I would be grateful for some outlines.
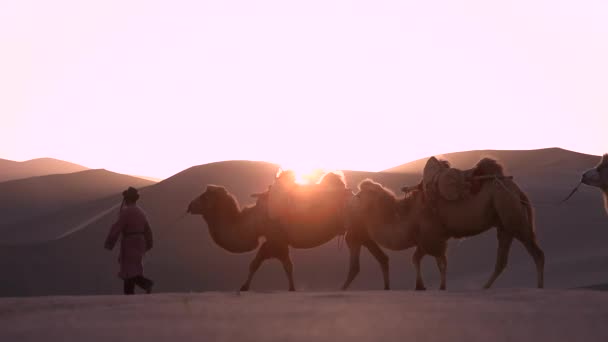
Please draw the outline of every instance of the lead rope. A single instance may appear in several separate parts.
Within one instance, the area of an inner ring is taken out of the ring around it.
[[[498,177],[499,176],[495,176],[493,181],[501,185],[503,189],[504,189],[509,193],[518,199],[521,203],[530,205],[531,206],[557,206],[562,204],[566,202],[578,189],[582,183],[580,181],[579,183],[570,193],[566,198],[556,203],[546,202],[535,202],[536,204],[531,203],[530,201],[526,201],[520,198],[519,196],[520,195],[515,193],[504,184]]]
[[[178,223],[185,218],[188,214],[188,212],[184,212],[184,213],[171,222],[170,225],[174,225]]]
[[[579,188],[581,186],[582,182],[580,180],[579,182],[576,186],[565,199],[560,202],[560,204],[565,202],[570,199]]]

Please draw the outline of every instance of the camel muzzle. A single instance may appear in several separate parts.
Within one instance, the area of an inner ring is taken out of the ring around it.
[[[596,170],[592,169],[583,174],[581,178],[581,183],[591,186],[596,186],[600,183],[600,179],[599,174]]]

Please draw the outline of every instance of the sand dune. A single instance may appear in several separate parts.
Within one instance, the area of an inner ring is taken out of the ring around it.
[[[134,186],[139,188],[154,184],[153,182],[104,170],[88,170],[67,174],[50,175],[10,181],[0,183],[0,244],[18,240],[27,240],[29,236],[35,242],[49,237],[54,230],[44,228],[59,222],[50,215],[56,213],[60,214],[71,208],[75,215],[80,206],[88,202],[97,200],[118,194],[129,186]],[[70,229],[67,224],[64,229]]]
[[[361,341],[486,341],[608,341],[606,318],[608,314],[608,293],[587,290],[547,290],[511,289],[482,292],[380,292],[245,293],[198,293],[130,296],[48,297],[20,299],[8,298],[0,299],[0,341],[125,341],[142,340],[151,342],[172,340],[185,341]]]
[[[550,173],[554,175],[567,176],[593,166],[599,162],[600,157],[571,151],[558,148],[545,148],[547,149],[527,150],[480,150],[450,153],[439,155],[437,157],[448,160],[455,167],[464,169],[472,167],[479,159],[486,157],[490,157],[498,160],[506,166],[507,172],[516,176],[542,176]],[[422,170],[426,162],[427,158],[417,160],[385,170],[387,172],[395,172],[416,173]]]
[[[61,174],[77,172],[86,170],[89,168],[76,164],[51,158],[40,158],[22,162],[0,159],[0,182],[12,180],[54,174]]]

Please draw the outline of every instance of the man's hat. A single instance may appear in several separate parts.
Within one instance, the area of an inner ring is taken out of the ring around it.
[[[132,187],[130,187],[122,193],[124,199],[127,200],[135,201],[139,199],[139,197],[138,190]]]

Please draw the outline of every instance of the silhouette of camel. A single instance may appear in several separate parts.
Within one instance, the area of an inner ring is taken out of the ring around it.
[[[346,185],[343,176],[333,172],[325,173],[318,184],[306,185],[296,184],[292,171],[286,171],[279,174],[266,192],[251,195],[257,199],[255,204],[241,209],[236,198],[223,187],[216,185],[207,185],[206,190],[189,204],[187,211],[191,214],[201,215],[206,222],[211,236],[215,243],[227,251],[234,253],[243,253],[258,249],[257,253],[250,265],[247,279],[240,290],[247,291],[250,287],[253,277],[263,262],[269,259],[278,259],[282,264],[289,282],[289,290],[294,292],[293,267],[288,247],[306,249],[320,246],[338,236],[345,234],[349,220],[346,209],[353,195]],[[388,290],[388,258],[378,245],[371,239],[365,230],[356,231],[352,229],[353,233],[347,235],[347,243],[354,248],[366,247],[379,262],[383,271],[386,287]],[[262,237],[266,240],[259,245]]]
[[[446,256],[447,242],[449,238],[459,238],[477,235],[493,227],[497,228],[499,244],[494,272],[483,288],[490,288],[507,265],[508,255],[513,238],[520,240],[534,260],[537,268],[537,287],[543,288],[544,254],[536,242],[532,207],[526,195],[512,180],[505,178],[499,180],[492,177],[488,177],[476,184],[476,189],[463,199],[450,200],[440,197],[430,200],[423,189],[423,182],[413,188],[403,188],[406,193],[401,199],[377,182],[368,179],[359,183],[359,190],[349,209],[357,213],[372,239],[382,246],[391,250],[404,250],[412,247],[416,247],[413,259],[417,274],[416,281],[416,290],[425,290],[421,272],[421,260],[427,254],[435,257],[441,274],[441,289],[446,289],[446,278],[447,260]],[[471,172],[480,176],[502,176],[502,167],[492,159],[483,159]],[[436,162],[443,168],[449,168],[449,163],[433,159],[429,162]]]

